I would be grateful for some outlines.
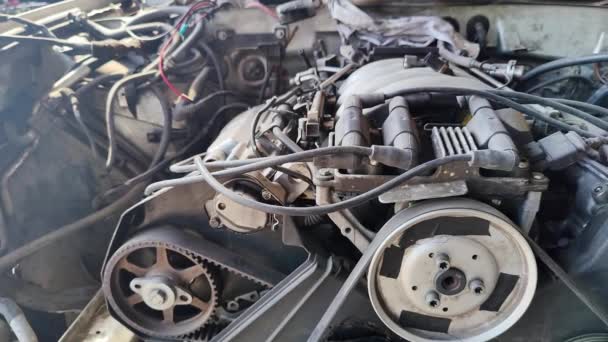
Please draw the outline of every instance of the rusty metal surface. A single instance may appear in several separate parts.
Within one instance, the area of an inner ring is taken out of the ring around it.
[[[135,249],[148,248],[154,248],[158,250],[167,250],[186,256],[197,265],[208,265],[218,271],[227,271],[248,280],[253,284],[261,285],[268,288],[277,284],[285,275],[260,262],[243,256],[205,239],[191,232],[169,227],[162,227],[145,231],[137,235],[125,243],[109,260],[104,270],[103,281],[103,291],[113,312],[121,321],[148,336],[168,338],[176,338],[196,332],[204,322],[197,325],[188,323],[197,317],[182,321],[172,325],[167,325],[166,315],[163,310],[163,320],[157,322],[158,328],[151,324],[152,318],[147,317],[136,320],[133,314],[136,307],[129,305],[133,296],[123,292],[119,277],[121,268],[135,271],[128,271],[137,277],[157,276],[158,272],[154,270],[155,266],[147,267],[129,262],[125,262],[127,255]],[[197,282],[192,281],[178,286],[188,286]],[[142,302],[140,297],[137,302]],[[208,319],[206,314],[204,321]],[[181,322],[187,323],[182,326]]]
[[[89,303],[60,339],[59,342],[134,342],[138,341],[135,335],[120,323],[111,317],[105,304],[101,291],[99,291]]]

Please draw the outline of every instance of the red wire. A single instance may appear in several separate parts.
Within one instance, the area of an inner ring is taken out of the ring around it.
[[[174,40],[184,22],[188,20],[192,15],[192,13],[202,8],[212,5],[212,2],[205,1],[193,5],[183,17],[177,22],[169,39],[165,42],[161,48],[159,55],[159,59],[158,70],[162,80],[175,95],[179,98],[183,98],[192,101],[187,96],[173,85],[170,81],[166,75],[164,71],[164,61],[166,50]],[[201,20],[206,17],[207,13],[204,13],[199,20]]]

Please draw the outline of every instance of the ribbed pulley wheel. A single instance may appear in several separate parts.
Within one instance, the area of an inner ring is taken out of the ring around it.
[[[503,333],[521,317],[529,306],[535,291],[537,280],[537,270],[534,255],[525,239],[514,225],[502,214],[492,207],[476,201],[461,199],[427,201],[402,211],[394,216],[386,225],[392,232],[375,252],[368,271],[368,290],[373,307],[380,318],[392,331],[407,340],[414,341],[487,341]]]

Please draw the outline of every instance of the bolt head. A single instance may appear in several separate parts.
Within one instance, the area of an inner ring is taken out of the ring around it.
[[[165,304],[165,303],[167,299],[167,295],[161,290],[152,290],[151,292],[148,299],[149,303],[153,305],[158,306]]]
[[[602,186],[599,186],[595,187],[593,191],[596,193],[600,193],[602,190],[603,189]]]
[[[485,286],[482,280],[478,279],[474,279],[469,282],[469,289],[476,295],[480,295],[484,294],[485,290]]]
[[[440,298],[438,293],[434,291],[431,291],[427,293],[425,297],[426,302],[430,307],[435,308],[439,306],[440,304]]]
[[[287,34],[286,29],[285,27],[276,27],[274,30],[274,34],[277,39],[281,40],[285,38]]]
[[[444,253],[439,253],[435,255],[435,261],[438,268],[443,271],[447,270],[450,266],[450,259],[448,255]]]
[[[212,217],[209,221],[209,223],[210,227],[215,228],[219,228],[221,224],[221,221],[216,217]]]
[[[223,41],[227,40],[229,36],[228,32],[224,30],[219,30],[218,32],[217,30],[216,36],[218,40]]]
[[[272,199],[272,194],[267,190],[263,190],[261,194],[263,199],[265,200],[269,200]]]
[[[545,177],[542,174],[538,173],[534,173],[533,175],[533,179],[537,180],[541,180]]]

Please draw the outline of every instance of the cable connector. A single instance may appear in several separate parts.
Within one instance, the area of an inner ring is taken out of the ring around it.
[[[390,146],[376,145],[372,145],[371,148],[372,151],[369,157],[371,161],[377,162],[387,166],[395,167],[400,169],[407,170],[411,169],[414,165],[415,159],[411,149],[404,149],[396,147]]]

